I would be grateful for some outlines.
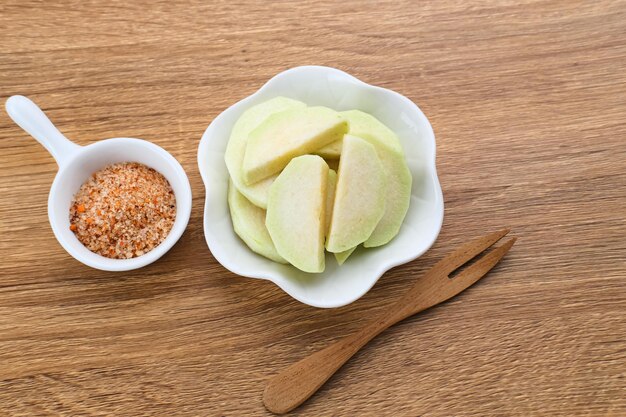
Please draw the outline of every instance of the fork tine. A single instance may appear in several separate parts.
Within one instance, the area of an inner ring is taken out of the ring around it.
[[[451,279],[451,283],[457,288],[467,288],[484,276],[498,263],[514,244],[517,238],[513,237],[500,246],[492,250],[473,264],[469,266]]]
[[[488,248],[503,237],[510,232],[510,229],[504,229],[473,240],[463,245],[437,263],[433,268],[441,268],[444,273],[448,275],[461,266]]]

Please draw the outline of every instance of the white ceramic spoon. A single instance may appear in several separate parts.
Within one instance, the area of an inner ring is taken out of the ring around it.
[[[50,223],[55,236],[64,249],[77,260],[94,268],[110,271],[124,271],[139,268],[155,261],[167,252],[178,240],[187,226],[191,209],[191,189],[187,175],[176,159],[162,148],[145,140],[130,138],[114,138],[99,141],[84,147],[71,142],[56,128],[39,107],[28,98],[19,95],[10,97],[6,103],[7,113],[19,126],[33,137],[47,149],[57,162],[59,170],[52,184],[48,200],[48,214]],[[74,194],[87,179],[96,171],[110,164],[120,162],[136,162],[144,164],[158,171],[166,177],[173,189],[176,197],[177,215],[172,229],[166,239],[157,247],[143,255],[132,259],[110,259],[92,252],[82,245],[70,229],[69,216],[70,205]]]

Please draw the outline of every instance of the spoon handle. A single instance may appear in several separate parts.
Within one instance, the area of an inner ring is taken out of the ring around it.
[[[54,158],[59,166],[80,147],[68,140],[53,124],[40,108],[36,104],[26,97],[19,95],[9,97],[5,104],[6,110],[11,119],[46,148]]]

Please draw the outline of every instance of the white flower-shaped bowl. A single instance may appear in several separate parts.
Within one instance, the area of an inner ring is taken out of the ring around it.
[[[303,66],[290,69],[275,76],[255,93],[233,105],[216,117],[203,134],[198,151],[198,164],[206,189],[204,217],[204,233],[209,248],[215,258],[225,267],[236,274],[246,277],[270,280],[296,299],[311,306],[327,308],[344,306],[363,296],[387,270],[395,266],[414,260],[430,248],[439,234],[443,219],[443,199],[435,164],[435,139],[431,125],[418,107],[407,98],[393,91],[367,84],[344,72],[333,68],[316,66]],[[413,177],[412,194],[409,210],[399,233],[390,243],[378,248],[364,249],[360,247],[342,266],[338,266],[333,256],[327,254],[325,271],[320,274],[304,273],[291,266],[278,264],[252,252],[233,231],[227,200],[229,174],[224,161],[224,154],[232,127],[245,109],[277,96],[283,96],[299,100],[311,105],[323,105],[339,111],[357,109],[371,114],[393,130],[398,136],[405,151],[407,161]]]

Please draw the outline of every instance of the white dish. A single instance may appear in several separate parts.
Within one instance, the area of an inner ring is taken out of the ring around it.
[[[97,269],[109,271],[126,271],[142,267],[155,261],[167,252],[178,240],[186,228],[191,213],[191,188],[185,171],[175,158],[159,146],[143,140],[131,138],[117,138],[104,140],[82,147],[66,139],[40,109],[28,98],[21,96],[11,96],[6,103],[7,113],[18,125],[37,140],[50,152],[57,162],[59,169],[51,188],[48,201],[48,214],[50,223],[56,238],[65,250],[76,259],[84,264]],[[93,173],[107,165],[118,162],[137,162],[147,165],[164,175],[172,187],[176,198],[176,218],[172,229],[164,241],[154,249],[139,257],[128,259],[115,259],[107,258],[90,251],[79,241],[70,229],[69,212],[72,199],[80,187]]]
[[[367,84],[338,69],[316,66],[303,66],[284,71],[271,79],[254,94],[231,106],[214,119],[203,134],[198,151],[198,164],[206,189],[204,217],[204,234],[212,255],[225,267],[240,276],[270,280],[296,299],[311,306],[327,308],[344,306],[363,296],[388,269],[415,259],[425,252],[437,239],[443,220],[443,198],[435,167],[435,140],[431,125],[418,107],[407,98],[393,91]],[[310,105],[323,105],[339,111],[357,109],[371,114],[396,132],[404,148],[413,179],[412,193],[410,207],[399,234],[387,245],[377,248],[365,249],[360,247],[340,268],[332,255],[327,255],[325,272],[318,274],[304,273],[291,266],[278,264],[252,252],[233,231],[227,201],[228,173],[224,160],[224,154],[233,124],[247,108],[277,96],[283,96],[302,101]]]

